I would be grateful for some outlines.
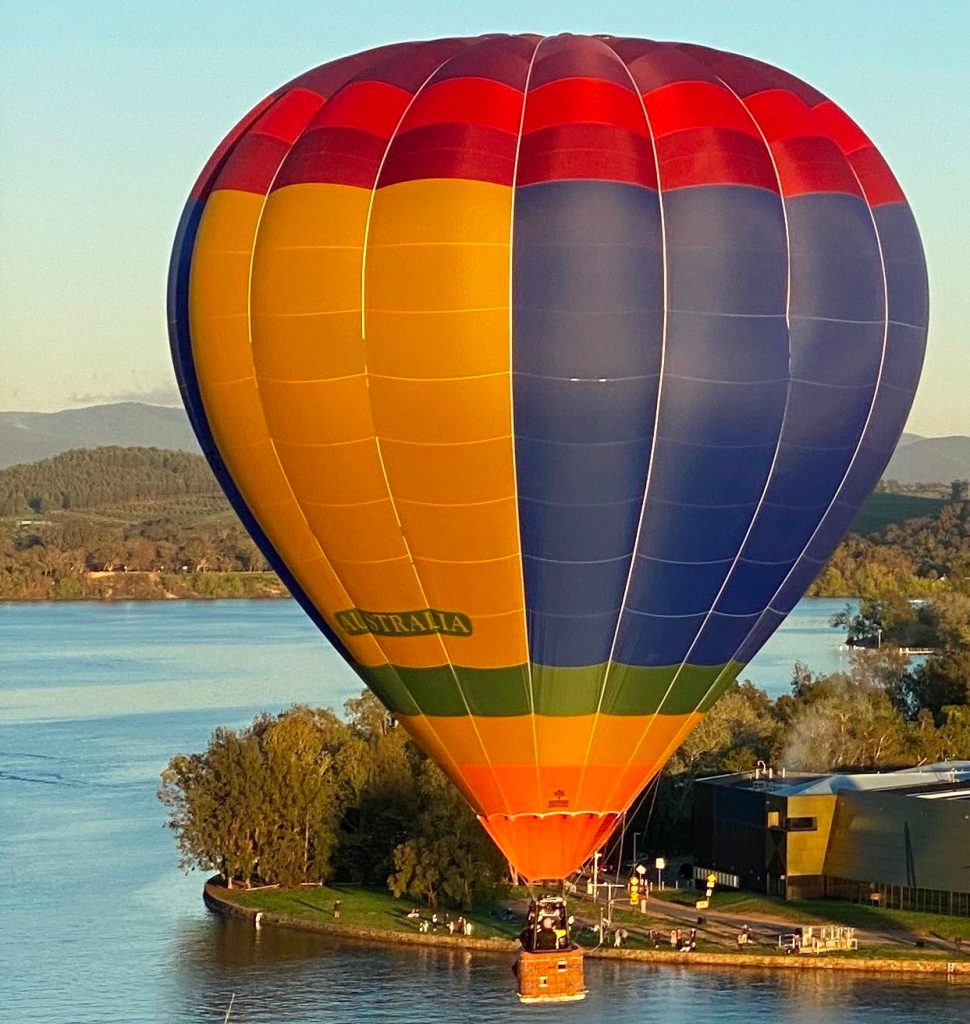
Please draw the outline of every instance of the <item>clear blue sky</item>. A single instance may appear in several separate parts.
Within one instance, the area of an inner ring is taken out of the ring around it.
[[[929,355],[909,429],[926,435],[970,434],[970,289],[967,285],[970,226],[970,73],[965,51],[970,32],[970,3],[908,0],[786,2],[782,0],[541,2],[510,0],[473,4],[447,0],[312,2],[308,0],[168,0],[164,4],[141,0],[0,0],[0,260],[0,409],[47,410],[125,398],[174,402],[164,314],[166,268],[172,236],[188,189],[212,149],[241,114],[280,83],[319,63],[384,42],[489,31],[596,32],[695,41],[760,57],[804,77],[845,107],[881,148],[905,188],[919,222],[929,261],[932,299]]]

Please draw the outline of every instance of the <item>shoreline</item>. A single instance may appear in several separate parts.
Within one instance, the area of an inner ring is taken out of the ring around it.
[[[250,593],[236,593],[216,594],[190,591],[177,594],[158,590],[143,594],[108,593],[71,596],[56,595],[50,591],[31,595],[0,597],[0,604],[26,604],[55,603],[59,604],[136,602],[140,603],[174,601],[255,600],[296,600],[276,577],[272,582],[274,587],[278,584],[281,589],[272,591],[267,589]],[[200,573],[170,574],[172,579],[183,582],[204,579],[214,579],[236,577],[247,581],[257,576],[267,577],[276,574],[260,571],[251,573],[239,571],[222,573],[214,572]],[[68,577],[76,581],[88,580],[95,581],[107,579],[126,580],[153,575],[149,572],[133,571],[128,573],[83,575]],[[826,594],[803,595],[802,601],[861,601],[865,599],[855,595]],[[849,650],[862,650],[866,648],[843,645]],[[884,649],[890,645],[883,643]]]
[[[35,589],[12,596],[0,597],[0,604],[80,604],[99,603],[108,604],[183,601],[250,600],[293,600],[292,596],[273,571],[259,571],[250,572],[237,571],[192,573],[163,573],[151,571],[139,571],[108,573],[87,573],[63,578],[59,583],[52,582],[42,589]],[[66,589],[58,589],[66,580],[69,585]]]
[[[824,956],[794,955],[790,956],[700,952],[687,953],[610,947],[583,950],[585,957],[592,959],[635,962],[663,965],[727,968],[801,970],[841,970],[862,973],[931,975],[951,980],[970,981],[970,961],[920,960],[877,958],[843,958],[830,955]],[[308,920],[273,911],[262,911],[239,905],[225,895],[227,890],[210,878],[203,886],[203,901],[208,909],[223,916],[253,922],[260,915],[260,924],[385,945],[408,945],[509,954],[515,954],[521,948],[516,941],[497,938],[485,939],[432,933],[400,932],[387,929],[355,927]]]
[[[290,593],[255,593],[253,594],[225,594],[221,595],[193,594],[167,595],[163,594],[134,596],[130,595],[90,596],[68,598],[51,596],[25,597],[14,598],[10,597],[0,598],[0,605],[27,604],[56,604],[60,605],[75,604],[167,603],[175,601],[198,602],[231,601],[267,601],[294,600]]]

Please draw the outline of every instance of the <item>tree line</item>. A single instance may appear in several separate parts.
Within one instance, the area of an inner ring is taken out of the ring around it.
[[[343,720],[332,711],[298,706],[275,716],[261,715],[246,729],[216,729],[204,753],[174,756],[163,773],[159,797],[167,808],[183,867],[218,871],[227,886],[282,885],[335,881],[384,886],[434,907],[444,903],[469,909],[476,894],[495,895],[509,879],[507,867],[457,790],[367,691],[347,703]],[[970,696],[964,676],[962,693],[938,694],[929,705],[905,659],[893,650],[858,650],[848,671],[819,676],[796,664],[789,692],[773,700],[750,680],[731,685],[671,759],[628,820],[627,829],[643,834],[643,850],[689,849],[694,779],[751,768],[759,761],[796,771],[818,772],[887,770],[936,761],[970,759]]]
[[[267,596],[287,593],[253,540],[232,512],[203,457],[194,454],[156,449],[106,448],[70,451],[38,463],[0,470],[0,507],[7,513],[0,520],[0,600],[63,599]],[[217,578],[217,574],[263,574],[258,579],[240,575]],[[114,579],[102,579],[100,574],[116,574]]]
[[[168,827],[174,832],[182,867],[218,871],[226,885],[280,884],[289,886],[333,880],[390,887],[397,895],[409,895],[435,908],[441,900],[470,910],[474,897],[505,883],[508,868],[457,790],[393,720],[368,690],[346,704],[344,720],[331,711],[298,706],[277,715],[260,714],[246,729],[217,728],[204,752],[173,757],[163,773],[159,797],[168,810]]]
[[[185,575],[270,572],[266,560],[232,512],[203,457],[195,454],[144,448],[101,448],[71,451],[37,463],[0,469],[0,599],[197,596],[251,596],[286,592],[275,576],[254,590],[254,580],[186,580]],[[837,596],[871,598],[929,598],[970,589],[970,501],[954,499],[931,515],[891,524],[865,537],[850,533],[808,590],[808,596]],[[157,573],[183,576],[167,582],[129,579],[104,582],[86,578],[85,574],[105,572]],[[953,483],[951,497],[964,491]]]
[[[846,596],[868,598],[900,596],[908,598],[931,597],[950,592],[970,593],[970,502],[963,500],[943,505],[935,515],[916,518],[893,524],[865,538],[850,534],[835,551],[808,591],[808,596]]]
[[[946,498],[952,501],[966,500],[970,495],[970,479],[958,479],[945,483],[940,481],[930,482],[904,483],[898,480],[890,478],[880,480],[874,490],[879,493],[927,496],[931,495]]]
[[[106,446],[92,449],[75,449],[41,461],[0,469],[0,516],[11,517],[44,514],[59,510],[103,508],[132,502],[196,496],[221,499],[221,492],[205,460],[199,455],[178,451],[148,448]]]
[[[176,515],[144,519],[96,519],[77,514],[64,519],[23,525],[12,521],[0,522],[0,600],[70,599],[119,597],[138,598],[177,596],[259,596],[252,591],[258,585],[268,594],[283,595],[286,591],[247,532],[234,517],[215,516],[183,518]],[[260,579],[246,580],[247,576],[256,574]]]

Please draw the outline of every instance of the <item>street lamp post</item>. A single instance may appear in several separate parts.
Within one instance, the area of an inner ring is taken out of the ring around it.
[[[632,859],[635,865],[637,862],[637,840],[641,833],[637,832],[633,832],[633,848]]]
[[[593,891],[594,899],[598,901],[598,862],[602,854],[598,851],[593,854]]]

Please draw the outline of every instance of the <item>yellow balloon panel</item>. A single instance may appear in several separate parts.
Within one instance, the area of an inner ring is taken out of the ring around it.
[[[433,505],[397,500],[397,510],[414,557],[450,561],[459,561],[467,556],[469,536],[480,537],[476,552],[482,560],[501,558],[518,552],[519,538],[516,529],[516,498],[509,497],[493,502],[464,505]]]
[[[363,374],[334,380],[290,382],[271,381],[261,377],[259,383],[259,396],[272,437],[286,444],[321,445],[343,444],[375,436],[368,401],[368,382]]]
[[[508,252],[512,209],[512,190],[506,186],[484,181],[439,177],[429,177],[394,184],[378,189],[375,195],[368,241],[369,253],[383,249],[415,248],[424,244],[437,252],[448,246],[470,244],[476,247],[493,245]]]
[[[351,310],[304,314],[282,315],[275,314],[253,315],[251,324],[253,337],[258,343],[253,352],[258,378],[279,381],[314,381],[336,379],[364,373],[360,333],[360,309]]]
[[[491,668],[505,668],[523,663],[524,647],[523,623],[525,606],[521,604],[505,613],[494,615],[477,615],[474,620],[472,636],[466,637],[441,637],[452,664],[482,669]]]
[[[396,499],[442,506],[471,504],[496,503],[515,494],[513,486],[515,469],[512,439],[508,437],[460,445],[419,445],[388,441],[382,444],[383,459]],[[469,538],[470,542],[477,542],[479,538]]]
[[[307,520],[323,548],[331,558],[344,562],[381,561],[407,556],[391,500],[386,497],[376,502],[351,506],[324,506],[304,505]]]
[[[417,317],[414,312],[368,309],[367,322],[369,339],[380,339],[380,344],[369,345],[368,366],[372,374],[411,379],[451,379],[496,373],[507,373],[509,368],[508,336],[509,316],[507,306],[492,309],[444,311]],[[427,345],[430,330],[435,343]],[[495,345],[495,337],[503,339],[503,344]]]
[[[486,561],[443,562],[415,558],[415,565],[432,607],[457,610],[471,616],[500,615],[521,606],[520,558],[517,552],[504,558]]]
[[[294,445],[276,441],[275,446],[294,492],[302,503],[329,505],[357,505],[384,499],[388,496],[385,478],[375,438],[369,437],[363,440],[343,445]]]
[[[327,617],[347,607],[351,602],[295,500],[272,443],[256,381],[248,325],[248,297],[251,257],[263,200],[248,193],[226,191],[213,194],[202,218],[195,247],[190,286],[193,351],[202,399],[222,456],[263,531],[291,567],[299,585]],[[366,635],[347,637],[348,650],[363,666],[383,665],[387,660],[374,637]]]
[[[511,401],[508,372],[499,374],[451,380],[423,380],[390,378],[375,376],[370,378],[370,399],[379,436],[392,440],[422,444],[450,443],[463,444],[492,439],[510,437]]]

